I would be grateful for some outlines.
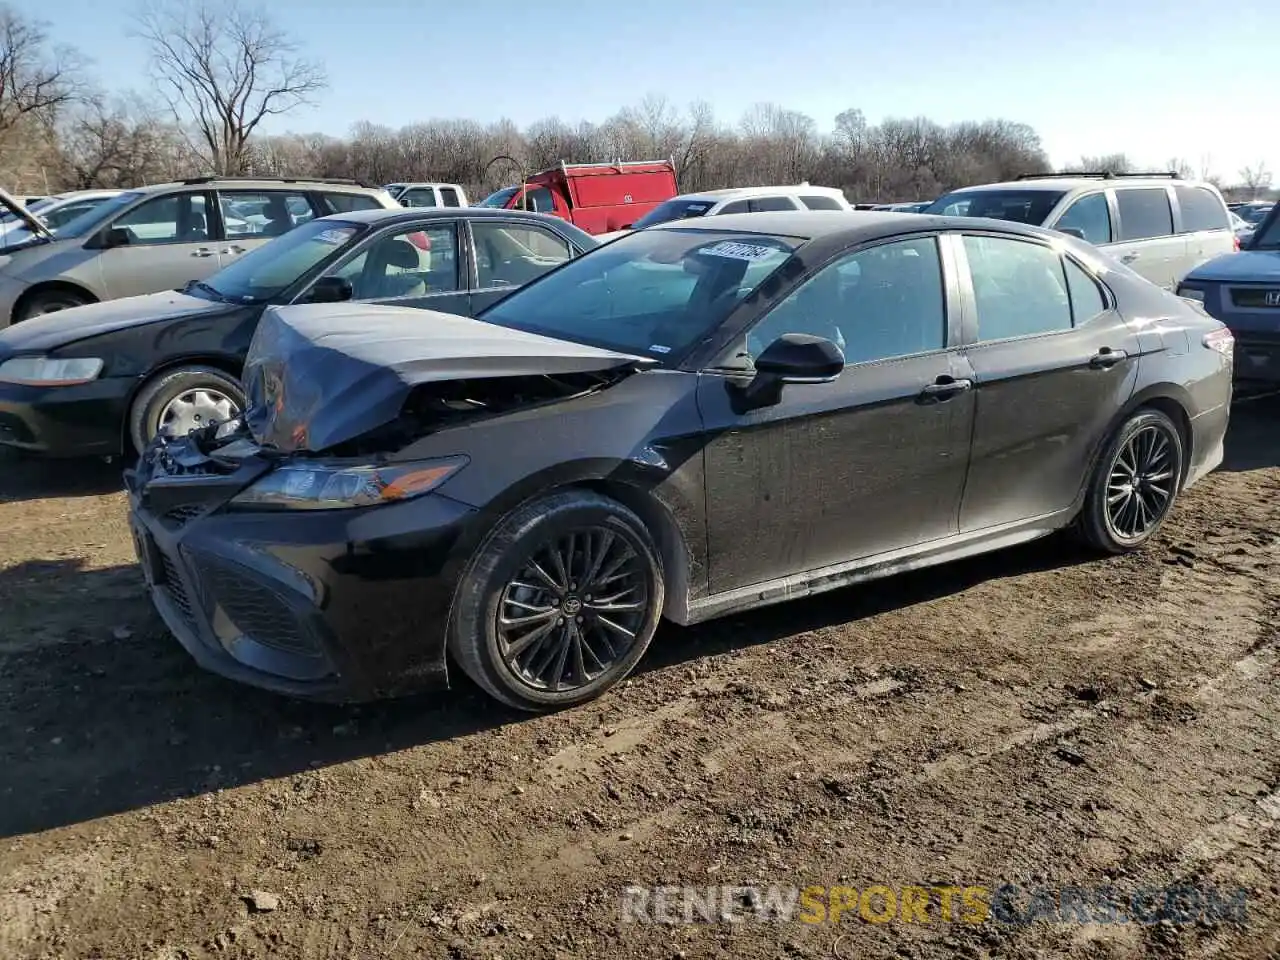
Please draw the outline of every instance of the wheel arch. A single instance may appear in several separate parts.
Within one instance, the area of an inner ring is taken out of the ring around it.
[[[1193,459],[1193,433],[1188,408],[1194,406],[1192,399],[1184,387],[1173,383],[1160,383],[1151,385],[1135,393],[1126,406],[1121,422],[1128,419],[1138,410],[1144,408],[1154,409],[1168,416],[1178,430],[1182,444],[1183,452],[1179,490],[1185,482]]]
[[[680,495],[677,485],[663,484],[669,475],[664,471],[632,461],[603,458],[561,463],[550,469],[524,478],[480,508],[487,517],[482,529],[490,530],[505,516],[528,502],[573,489],[588,490],[613,499],[634,512],[652,535],[662,562],[665,592],[663,615],[674,623],[687,623],[690,603],[698,587],[700,572],[706,566],[696,546],[697,529],[687,530],[678,518],[682,516],[696,517],[700,502]],[[473,554],[483,540],[483,535],[478,542],[466,544],[464,553]],[[657,492],[660,487],[670,495]]]
[[[101,298],[87,287],[81,284],[66,280],[52,280],[38,282],[24,290],[14,303],[9,319],[11,325],[20,322],[19,318],[23,307],[38,296],[55,291],[69,292],[85,298],[90,303],[100,302]]]
[[[1192,459],[1191,445],[1193,436],[1190,417],[1186,409],[1192,405],[1190,396],[1182,386],[1167,382],[1149,385],[1134,393],[1112,419],[1095,443],[1080,491],[1080,502],[1082,503],[1091,481],[1110,440],[1122,426],[1139,410],[1145,408],[1155,409],[1169,417],[1178,429],[1183,448],[1183,460],[1179,482],[1179,489],[1185,483]]]

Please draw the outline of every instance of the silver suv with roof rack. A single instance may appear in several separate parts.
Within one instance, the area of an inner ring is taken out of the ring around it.
[[[205,279],[245,253],[313,218],[365,209],[392,208],[400,206],[385,190],[352,180],[218,177],[209,176],[144,187],[121,193],[56,228],[47,226],[0,189],[0,202],[27,225],[20,242],[0,247],[0,328],[39,315],[99,301],[179,289],[191,281]]]
[[[1194,268],[1215,257],[1239,249],[1225,202],[1216,187],[1209,183],[1182,179],[1176,172],[1120,174],[1104,171],[1094,173],[1028,174],[1014,181],[963,188],[942,196],[922,212],[927,214],[982,217],[1015,221],[1055,229],[1092,243],[1152,282],[1171,290]]]

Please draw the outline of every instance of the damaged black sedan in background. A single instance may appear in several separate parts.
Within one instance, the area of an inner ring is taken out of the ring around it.
[[[268,309],[246,363],[247,413],[238,419],[152,444],[127,478],[136,543],[156,607],[188,652],[214,672],[292,695],[363,700],[444,684],[455,665],[500,701],[534,711],[576,704],[599,694],[633,670],[663,617],[683,624],[1029,540],[1072,525],[1100,551],[1132,551],[1153,535],[1182,491],[1220,463],[1231,392],[1232,336],[1216,320],[1073,239],[1024,225],[885,213],[718,216],[714,225],[665,224],[609,243],[526,286],[473,319],[370,304],[305,305]]]

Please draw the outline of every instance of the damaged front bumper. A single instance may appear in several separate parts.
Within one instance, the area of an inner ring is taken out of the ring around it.
[[[299,511],[238,511],[226,508],[231,498],[272,468],[272,462],[252,452],[233,460],[201,456],[194,438],[152,448],[126,477],[135,547],[156,609],[177,639],[203,668],[237,681],[300,698],[343,701],[369,700],[447,685],[445,648],[450,605],[462,563],[461,545],[474,509],[437,494],[375,508]]]

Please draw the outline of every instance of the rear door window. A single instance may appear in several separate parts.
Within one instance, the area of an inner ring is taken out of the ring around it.
[[[219,191],[219,201],[226,239],[239,239],[279,236],[314,216],[310,204],[305,194],[280,191],[230,192]]]
[[[1175,193],[1180,207],[1182,232],[1193,232],[1215,230],[1225,230],[1230,228],[1229,217],[1224,204],[1219,197],[1209,190],[1202,187],[1191,187],[1175,186]]]
[[[416,187],[405,191],[398,199],[402,206],[418,208],[430,208],[438,206],[434,189],[429,187]]]
[[[442,205],[446,207],[460,207],[460,202],[458,192],[454,187],[441,187],[439,190]]]
[[[567,242],[546,228],[537,225],[508,223],[476,219],[471,223],[476,252],[478,286],[482,289],[496,287],[520,286],[529,282],[572,258],[572,251]]]
[[[1172,212],[1167,191],[1162,188],[1120,188],[1116,190],[1121,232],[1120,240],[1126,241],[1169,236],[1173,234]]]
[[[725,214],[744,213],[749,212],[750,209],[748,200],[741,200],[728,203],[720,209],[719,214]]]
[[[800,198],[806,208],[812,210],[840,210],[844,209],[838,201],[833,197],[818,195],[807,195]]]
[[[982,342],[1064,331],[1073,328],[1072,310],[1062,258],[1048,246],[1004,237],[980,236],[964,236],[963,242],[969,265],[977,314],[978,340]]]
[[[788,211],[796,209],[796,204],[788,197],[774,196],[776,197],[762,197],[754,198],[749,201],[749,208],[750,212]]]

